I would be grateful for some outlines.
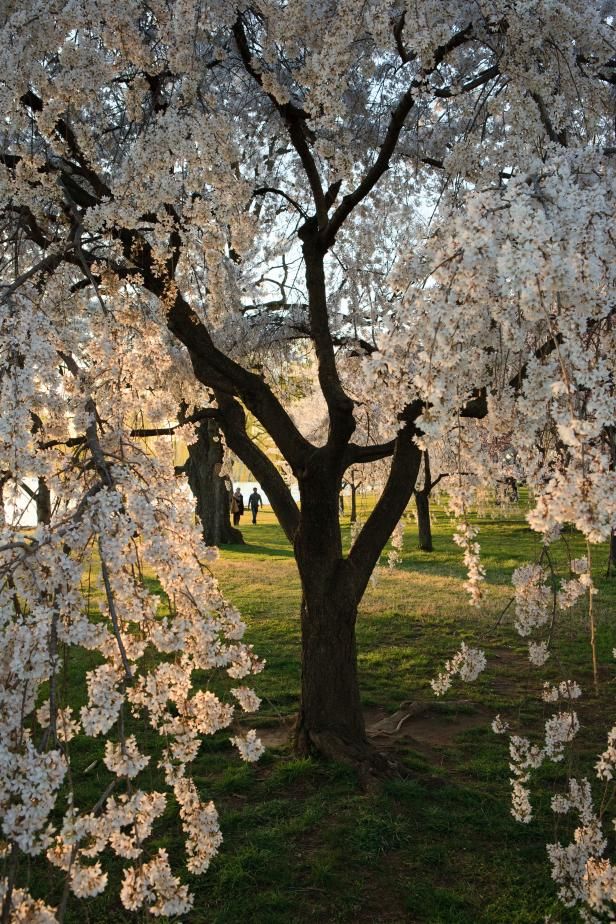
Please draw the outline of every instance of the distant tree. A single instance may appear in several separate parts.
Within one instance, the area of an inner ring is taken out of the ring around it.
[[[418,546],[420,550],[429,552],[433,551],[433,545],[430,507],[430,497],[433,490],[443,478],[447,477],[448,473],[442,472],[433,480],[430,463],[430,458],[428,450],[423,451],[423,480],[421,488],[415,487],[414,494],[416,506],[418,527]]]
[[[196,500],[196,512],[202,525],[204,542],[208,545],[243,544],[242,532],[230,524],[230,505],[231,483],[228,477],[221,474],[223,463],[223,448],[219,430],[214,420],[200,422],[196,429],[196,440],[188,445],[188,457],[183,467]]]

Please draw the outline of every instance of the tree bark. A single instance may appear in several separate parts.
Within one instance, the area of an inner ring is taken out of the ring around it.
[[[418,522],[418,545],[420,550],[428,552],[433,551],[429,501],[429,492],[423,490],[419,491],[414,491]]]
[[[300,481],[301,521],[295,540],[295,552],[303,593],[301,613],[302,639],[302,659],[301,700],[296,732],[296,747],[301,754],[318,753],[333,759],[361,763],[368,760],[371,750],[367,740],[357,677],[355,630],[359,597],[347,562],[343,558],[338,513],[339,479],[324,460]]]
[[[196,500],[196,511],[202,525],[204,540],[207,545],[244,544],[241,531],[232,526],[230,520],[230,484],[220,474],[223,458],[223,450],[217,423],[213,420],[206,420],[197,427],[197,440],[188,447],[189,457],[185,465],[185,469],[190,487]]]
[[[359,603],[386,540],[404,510],[419,468],[420,453],[405,431],[399,437],[388,481],[377,505],[347,558],[343,557],[338,511],[338,499],[343,467],[338,456],[325,448],[314,453],[308,466],[299,477],[301,516],[294,541],[294,550],[302,586],[302,671],[300,708],[296,730],[296,748],[301,754],[316,753],[328,758],[354,764],[365,782],[374,774],[391,773],[392,765],[367,740],[358,682],[355,629]]]
[[[612,568],[616,573],[616,529],[612,528],[611,532],[609,546],[607,573],[608,578],[611,574]]]
[[[350,522],[354,524],[357,520],[357,503],[356,498],[358,487],[353,483],[351,483],[351,503]]]
[[[301,699],[296,731],[296,748],[300,754],[318,753],[329,758],[346,762],[361,763],[370,760],[370,748],[366,736],[357,675],[355,629],[358,608],[353,596],[344,593],[324,594],[311,588],[304,592],[301,613],[302,637],[302,662]]]
[[[38,481],[38,485],[36,496],[37,524],[49,524],[51,521],[51,492],[44,478],[39,476]]]

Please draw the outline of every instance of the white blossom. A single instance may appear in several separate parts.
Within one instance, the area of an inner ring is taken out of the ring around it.
[[[436,695],[441,695],[449,689],[453,678],[459,676],[463,682],[473,682],[486,667],[486,660],[484,652],[478,649],[470,648],[463,641],[460,648],[453,658],[446,662],[444,671],[438,674],[436,678],[431,681],[432,688]]]
[[[247,762],[255,762],[265,750],[263,744],[257,736],[255,730],[250,730],[244,735],[234,737],[229,740],[236,746],[242,759]]]

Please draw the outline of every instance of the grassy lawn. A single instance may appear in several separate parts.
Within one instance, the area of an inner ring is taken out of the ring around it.
[[[434,530],[434,553],[417,552],[416,526],[408,520],[402,566],[392,572],[382,569],[365,596],[358,626],[358,652],[362,694],[369,723],[412,701],[428,704],[426,711],[407,721],[388,744],[409,770],[406,778],[385,782],[373,792],[363,792],[349,768],[294,757],[284,736],[297,706],[299,687],[299,582],[290,548],[272,514],[265,510],[254,527],[246,516],[242,526],[247,546],[225,548],[214,568],[224,591],[241,610],[248,624],[248,639],[268,665],[253,683],[264,704],[253,722],[272,744],[257,766],[241,764],[223,732],[203,742],[195,774],[203,798],[215,799],[225,841],[208,874],[190,881],[197,903],[186,921],[207,924],[331,922],[420,922],[424,924],[537,924],[550,914],[564,923],[578,918],[558,907],[546,859],[545,842],[559,837],[548,803],[570,767],[553,764],[541,772],[533,823],[519,826],[509,814],[507,741],[491,733],[490,722],[496,712],[538,735],[553,707],[536,703],[540,672],[530,667],[523,643],[511,632],[510,611],[498,621],[511,596],[510,576],[515,566],[537,557],[541,547],[521,516],[478,520],[488,587],[485,604],[479,612],[467,606],[460,550],[451,542],[452,527],[441,513]],[[599,696],[592,691],[587,625],[583,604],[567,615],[557,629],[560,664],[554,657],[542,671],[555,679],[576,678],[585,690],[579,711],[582,728],[574,759],[587,775],[616,715],[611,652],[616,643],[613,617],[616,579],[604,580],[607,550],[594,549],[596,580],[601,592],[596,602],[601,680]],[[486,647],[489,668],[474,685],[457,685],[443,700],[435,701],[428,682],[463,640]],[[135,920],[122,909],[113,883],[101,898],[72,905],[68,921],[115,922]],[[166,846],[176,867],[181,863],[182,847],[175,826],[162,820],[155,846]],[[84,805],[105,786],[108,776],[100,761],[89,773]],[[101,755],[99,742],[83,741],[75,763],[84,767]],[[33,886],[53,902],[58,888],[32,868]],[[575,558],[585,554],[584,544],[574,535],[565,538]],[[144,782],[156,786],[156,770],[144,771]],[[348,517],[341,520],[348,545]],[[564,544],[554,554],[565,562]]]

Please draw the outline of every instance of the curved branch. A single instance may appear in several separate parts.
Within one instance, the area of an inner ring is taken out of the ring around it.
[[[410,421],[403,428],[398,435],[389,475],[382,494],[359,534],[348,556],[347,563],[352,572],[352,580],[359,600],[367,585],[373,570],[379,559],[380,555],[394,528],[399,521],[413,492],[421,461],[421,451],[412,440],[417,428]]]
[[[249,436],[246,430],[246,416],[244,410],[238,401],[226,394],[214,392],[221,412],[220,425],[228,446],[250,470],[264,488],[276,515],[289,541],[293,543],[299,523],[299,510],[288,487],[277,468],[268,457]]]
[[[406,11],[403,11],[394,27],[394,36],[398,52],[401,59],[404,64],[411,62],[416,58],[416,54],[408,51],[404,45],[404,43],[402,35],[404,28],[406,16]]]
[[[268,186],[256,188],[253,192],[253,196],[260,195],[264,195],[269,193],[281,196],[285,199],[301,214],[303,218],[308,218],[307,214],[303,208],[299,204],[299,203],[285,192],[277,188]]]
[[[301,161],[313,195],[319,226],[324,227],[327,222],[327,201],[316,164],[307,142],[308,131],[305,123],[309,115],[302,109],[290,103],[281,104],[272,93],[265,90],[264,91],[284,121],[292,144]],[[258,85],[263,89],[263,79],[261,74],[255,66],[245,30],[241,12],[232,28],[240,56],[247,72]]]
[[[314,448],[301,433],[265,381],[258,375],[246,369],[219,350],[214,344],[208,331],[182,296],[178,293],[168,315],[167,324],[170,331],[187,347],[196,376],[204,384],[222,394],[239,397],[246,406],[265,427],[294,471],[303,468],[307,454]]]
[[[342,201],[335,211],[321,235],[322,245],[326,251],[334,243],[337,233],[344,222],[353,210],[370,192],[389,167],[390,160],[396,148],[400,134],[410,111],[414,106],[416,91],[435,70],[449,53],[466,42],[472,33],[472,22],[464,29],[459,31],[435,51],[432,66],[428,71],[423,73],[422,80],[414,79],[409,88],[401,97],[392,112],[386,134],[376,159],[354,191],[343,197]]]
[[[384,443],[361,446],[353,443],[349,443],[344,460],[345,469],[354,464],[363,464],[368,463],[389,457],[394,453],[396,445],[396,438]]]

